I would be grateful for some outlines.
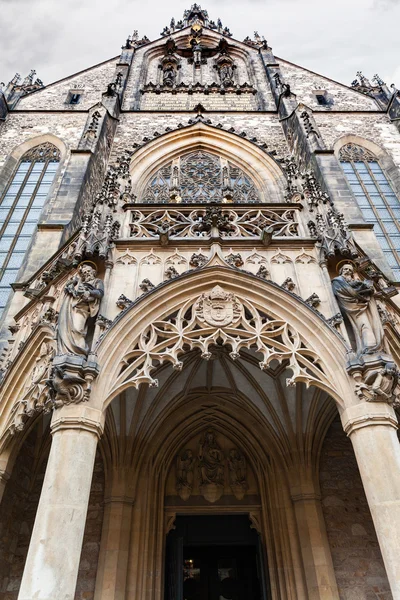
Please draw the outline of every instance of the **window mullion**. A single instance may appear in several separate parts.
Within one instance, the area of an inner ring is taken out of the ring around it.
[[[382,220],[364,183],[357,168],[352,161],[352,167],[363,190],[364,194],[367,199],[370,206],[374,213],[377,224],[382,225],[381,229],[390,248],[392,252],[394,252],[397,258],[398,254],[391,240],[389,235],[386,230],[384,221]],[[371,171],[368,164],[364,160],[363,162],[366,166],[368,172],[371,176]]]
[[[36,163],[31,163],[31,164],[17,193],[16,197],[13,203],[9,209],[8,214],[6,218],[3,226],[0,230],[0,240],[3,235],[6,228],[10,220],[14,210],[19,200],[23,190],[30,176],[33,169],[33,165]],[[11,182],[9,187],[8,185],[7,192],[3,196],[0,204],[0,208],[5,197],[8,192],[20,167],[20,164],[13,175]]]
[[[375,177],[373,171],[369,168],[369,163],[365,163],[367,164],[368,171],[374,183],[377,188],[384,203],[392,218],[392,219],[396,226],[400,234],[400,224],[396,218],[393,212],[392,207],[390,207],[387,201],[385,194],[382,190],[379,184],[379,183]],[[387,179],[385,175],[386,181]],[[399,205],[400,207],[400,202]]]
[[[0,282],[6,268],[12,255],[22,229],[26,221],[28,213],[31,208],[48,166],[48,161],[46,161],[33,191],[30,199],[20,223],[14,236],[13,240],[2,267],[0,270]],[[33,169],[33,166],[38,163],[36,162],[31,164],[30,173]],[[11,213],[10,211],[9,218],[11,218]]]

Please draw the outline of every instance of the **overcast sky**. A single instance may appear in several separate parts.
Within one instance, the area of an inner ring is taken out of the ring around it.
[[[209,0],[201,5],[208,10],[211,19],[221,18],[224,25],[229,27],[235,38],[242,40],[256,30],[267,39],[276,55],[349,85],[359,69],[370,78],[377,72],[388,84],[395,83],[400,87],[400,0]],[[36,69],[38,76],[47,84],[119,54],[122,43],[135,28],[153,40],[157,38],[164,26],[169,24],[171,17],[181,18],[185,8],[190,8],[190,1],[140,0],[0,0],[0,81],[8,82],[16,71],[25,76],[31,68]]]

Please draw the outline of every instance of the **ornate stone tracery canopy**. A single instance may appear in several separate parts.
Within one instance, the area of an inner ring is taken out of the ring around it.
[[[308,348],[297,331],[286,322],[273,318],[257,309],[251,302],[230,292],[217,285],[209,291],[187,301],[181,308],[170,313],[145,327],[133,344],[132,350],[123,357],[120,373],[111,392],[112,397],[131,386],[136,387],[143,383],[158,387],[158,381],[151,376],[153,371],[160,363],[169,362],[178,371],[183,368],[182,355],[189,350],[197,349],[205,360],[210,360],[217,347],[222,345],[230,349],[230,357],[234,360],[238,359],[242,350],[251,350],[260,355],[259,366],[261,370],[266,370],[272,364],[286,362],[293,375],[286,383],[290,386],[302,381],[307,385],[314,384],[327,390],[332,389],[332,384],[324,372],[316,352]]]

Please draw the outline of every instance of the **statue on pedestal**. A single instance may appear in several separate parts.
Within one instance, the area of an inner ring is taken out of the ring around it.
[[[380,349],[382,342],[382,329],[377,311],[371,302],[374,292],[373,282],[369,280],[362,281],[354,278],[354,267],[350,264],[346,264],[339,270],[339,276],[332,280],[333,291],[338,301],[340,307],[342,311],[348,318],[355,336],[356,346],[356,351],[358,355],[374,353]]]

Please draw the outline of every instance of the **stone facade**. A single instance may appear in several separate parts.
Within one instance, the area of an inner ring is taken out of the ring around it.
[[[400,405],[399,213],[400,181],[399,95],[377,77],[371,82],[359,73],[350,88],[276,57],[264,37],[236,41],[227,27],[196,4],[152,41],[135,33],[125,42],[120,56],[46,86],[32,73],[22,81],[16,76],[0,94],[0,215],[6,222],[0,233],[0,298],[6,298],[1,318],[0,459],[0,596],[2,600],[182,600],[188,586],[221,584],[218,597],[225,597],[232,578],[262,600],[363,600],[399,598],[398,541],[400,534],[400,450],[395,409]],[[217,547],[233,545],[249,548],[253,563],[243,576],[242,565],[217,573],[211,563]],[[208,549],[202,559],[214,573],[210,580],[203,569],[195,580],[188,554],[194,530]],[[236,532],[223,523],[240,523]],[[2,287],[3,276],[14,285]],[[206,525],[195,530],[200,517]]]

